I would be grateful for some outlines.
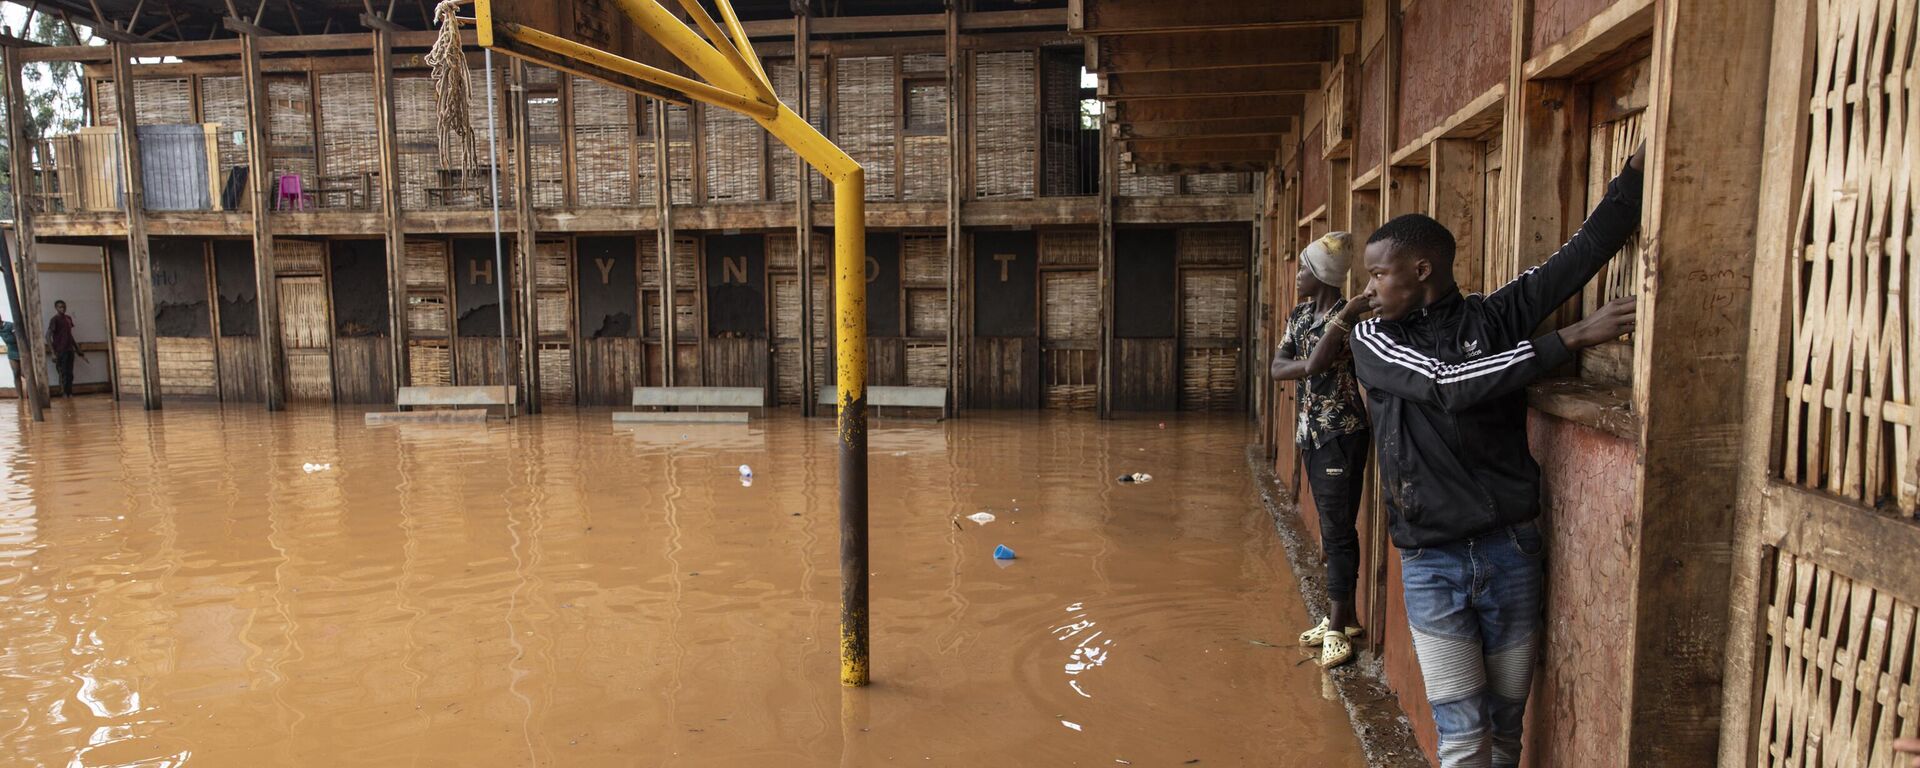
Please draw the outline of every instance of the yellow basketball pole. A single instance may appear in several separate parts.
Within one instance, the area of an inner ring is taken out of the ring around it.
[[[864,168],[776,97],[729,1],[716,0],[726,31],[693,2],[682,2],[712,41],[705,40],[655,0],[614,0],[642,30],[700,76],[704,83],[519,24],[492,25],[487,2],[477,3],[481,45],[492,47],[495,34],[503,34],[521,43],[683,93],[694,100],[749,115],[835,185],[835,277],[842,598],[841,635],[841,681],[848,686],[865,686],[870,680],[868,601],[868,512],[866,402],[867,344],[866,320]]]

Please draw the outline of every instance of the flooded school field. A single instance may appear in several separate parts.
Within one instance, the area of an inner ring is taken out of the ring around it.
[[[1322,697],[1322,675],[1292,639],[1309,622],[1243,456],[1250,435],[1239,416],[1097,422],[1092,416],[972,413],[952,422],[877,420],[871,437],[873,686],[851,691],[837,682],[838,549],[833,421],[778,414],[747,426],[611,426],[606,411],[567,411],[483,425],[362,426],[360,411],[177,404],[154,414],[92,398],[56,404],[42,426],[0,412],[0,764],[39,766],[1114,766],[1361,766],[1362,758],[1340,704]],[[1131,471],[1154,476],[1143,486],[1115,482]],[[992,558],[1003,543],[1018,559]]]

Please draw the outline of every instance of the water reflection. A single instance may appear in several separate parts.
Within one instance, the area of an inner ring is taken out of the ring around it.
[[[1167,764],[1360,765],[1343,712],[1317,698],[1318,672],[1234,638],[1284,636],[1304,621],[1269,524],[1240,467],[1247,433],[1239,419],[1186,418],[1167,428],[1074,416],[982,413],[947,422],[886,421],[872,433],[873,688],[847,692],[837,682],[839,572],[834,421],[779,415],[745,425],[611,426],[606,411],[558,411],[508,424],[365,427],[356,411],[172,404],[159,414],[84,399],[42,426],[0,417],[0,722],[0,764],[38,766],[562,765],[819,766],[919,762],[943,765]],[[1153,472],[1155,484],[1120,489],[1110,481],[1120,470]],[[1014,567],[992,567],[999,543],[1021,553]],[[958,519],[986,508],[997,516],[985,526]]]

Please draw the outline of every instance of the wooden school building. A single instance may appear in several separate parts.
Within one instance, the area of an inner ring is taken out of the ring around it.
[[[357,3],[270,3],[237,19],[222,2],[193,2],[194,14],[134,20],[135,3],[104,3],[106,46],[10,47],[13,67],[82,61],[89,126],[35,141],[20,159],[22,225],[37,241],[98,245],[109,268],[116,391],[125,399],[391,403],[397,387],[515,383],[533,405],[622,405],[635,385],[762,387],[768,404],[812,409],[831,379],[831,198],[824,180],[743,115],[700,105],[667,104],[595,81],[496,55],[491,67],[467,34],[475,147],[447,147],[426,56],[436,34],[416,3],[370,18]],[[870,384],[947,388],[954,409],[1243,410],[1254,388],[1249,284],[1260,186],[1248,170],[1197,173],[1120,162],[1064,3],[986,0],[951,10],[936,0],[806,3],[737,2],[778,93],[867,168]],[[144,204],[123,206],[123,178]]]
[[[1571,236],[1637,145],[1649,141],[1640,234],[1552,324],[1564,326],[1618,296],[1638,296],[1638,330],[1529,388],[1526,430],[1545,481],[1548,600],[1524,746],[1527,766],[1894,766],[1893,739],[1920,735],[1920,420],[1914,398],[1920,391],[1920,258],[1916,258],[1920,4],[1910,0],[1395,0],[1177,4],[1139,0],[1076,0],[1072,17],[1132,159],[1207,168],[1264,167],[1254,332],[1264,352],[1285,324],[1299,248],[1329,230],[1365,237],[1388,218],[1417,211],[1445,223],[1460,242],[1455,277],[1466,292],[1491,292],[1542,261]],[[1367,663],[1398,699],[1426,756],[1437,745],[1404,614],[1397,557],[1385,535],[1386,510],[1375,498],[1362,507],[1360,607]],[[1316,87],[1272,145],[1240,111],[1288,97],[1163,100],[1130,94],[1250,92],[1299,76],[1292,46],[1329,18],[1343,19],[1332,60],[1306,66]],[[1254,394],[1279,482],[1296,498],[1308,532],[1318,523],[1292,447],[1291,386],[1266,386]],[[1130,69],[1131,55],[1155,51],[1152,68]]]

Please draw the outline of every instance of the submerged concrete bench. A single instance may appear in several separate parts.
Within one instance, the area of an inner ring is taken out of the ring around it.
[[[476,420],[473,414],[480,414],[477,420],[484,421],[488,407],[501,407],[511,417],[517,405],[517,386],[422,386],[418,387],[400,387],[396,395],[396,404],[402,412],[369,413],[364,416],[367,424],[414,422],[456,422]],[[419,407],[449,407],[459,409],[450,411],[409,412],[405,409]]]
[[[940,410],[942,417],[946,415],[947,389],[943,387],[871,386],[866,391],[868,408],[892,407]],[[819,404],[838,407],[837,386],[828,385],[819,390]]]
[[[765,390],[754,387],[635,387],[631,404],[636,408],[704,408],[729,410],[701,412],[657,412],[638,411],[613,413],[613,421],[625,423],[681,423],[746,422],[749,415],[745,409],[761,409],[765,407]]]

